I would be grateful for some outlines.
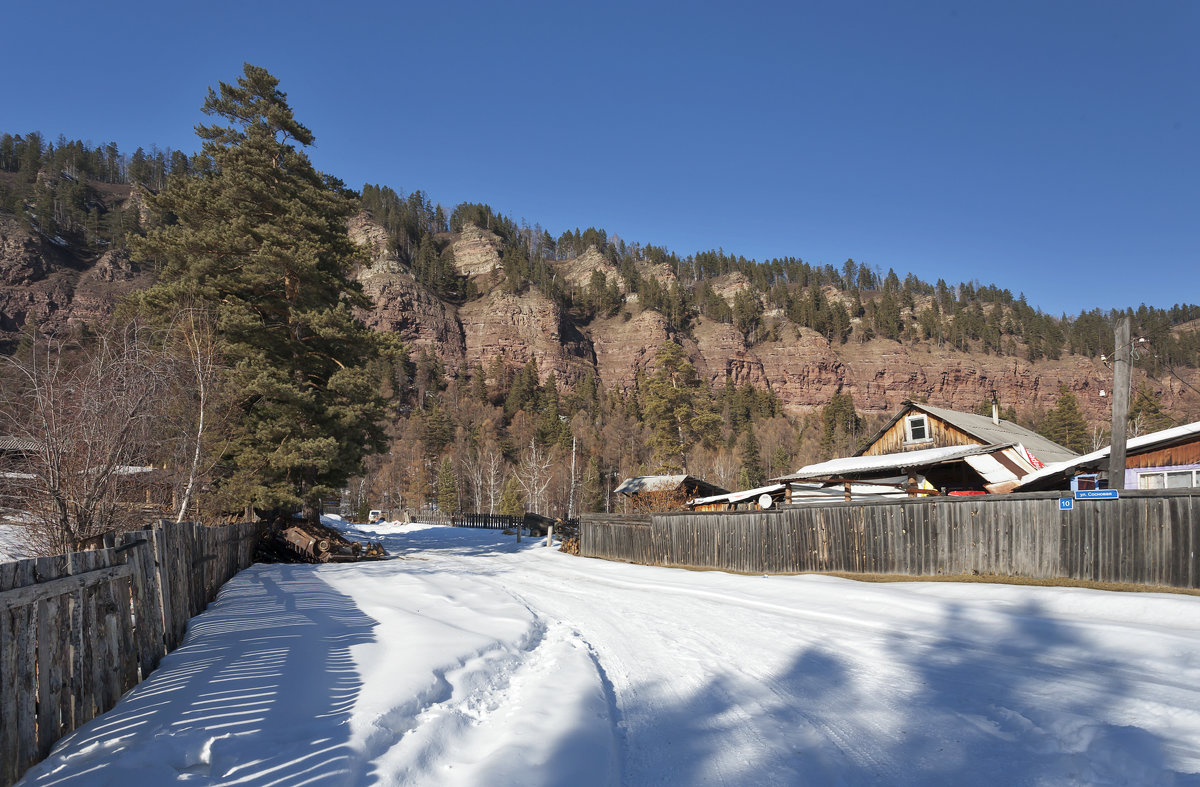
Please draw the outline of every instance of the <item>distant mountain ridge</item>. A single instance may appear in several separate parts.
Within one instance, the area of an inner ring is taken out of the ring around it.
[[[715,251],[681,258],[653,246],[630,245],[600,230],[573,231],[554,239],[539,227],[518,226],[486,206],[462,204],[449,217],[419,192],[403,197],[390,189],[368,186],[363,189],[363,209],[349,227],[369,259],[356,274],[374,305],[363,321],[441,357],[448,373],[492,368],[497,357],[514,370],[534,358],[544,379],[551,371],[566,389],[591,374],[602,388],[631,389],[666,341],[680,342],[699,373],[714,389],[729,382],[772,391],[791,415],[822,407],[834,393],[849,394],[863,412],[885,413],[909,398],[967,411],[996,396],[1003,406],[1029,414],[1051,408],[1064,388],[1075,394],[1089,421],[1105,421],[1111,373],[1098,356],[1112,349],[1110,318],[1097,310],[1069,320],[1048,316],[992,286],[929,284],[848,261],[841,270],[786,259],[757,263]],[[6,201],[0,205],[0,343],[11,351],[28,324],[55,334],[103,319],[123,295],[153,282],[153,272],[131,261],[119,239],[142,221],[138,186],[90,181],[43,168],[34,182],[0,171]],[[1184,421],[1200,418],[1200,375],[1200,307],[1142,310],[1134,317],[1157,332],[1150,346],[1166,341],[1171,357],[1156,365],[1146,358],[1135,377],[1165,409]],[[67,187],[84,194],[82,219],[65,213],[52,234],[38,225],[38,206]]]

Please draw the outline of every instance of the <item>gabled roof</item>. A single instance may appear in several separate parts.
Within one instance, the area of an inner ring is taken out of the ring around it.
[[[861,455],[903,417],[913,411],[923,412],[948,424],[978,440],[984,445],[1007,443],[1020,444],[1040,461],[1046,464],[1071,460],[1079,455],[1074,452],[1031,430],[1005,420],[994,423],[991,417],[957,411],[909,401],[905,401],[900,411],[857,452],[856,456]]]
[[[1130,456],[1163,448],[1195,439],[1200,439],[1200,421],[1132,438],[1126,441],[1126,455]],[[1042,482],[1050,483],[1055,479],[1073,474],[1073,471],[1096,465],[1108,458],[1111,451],[1111,444],[1100,449],[1064,462],[1059,462],[1048,466],[1022,479],[1021,489],[1031,491]]]

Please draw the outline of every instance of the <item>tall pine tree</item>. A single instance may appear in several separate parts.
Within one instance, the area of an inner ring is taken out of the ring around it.
[[[296,120],[277,79],[264,69],[247,64],[235,85],[220,83],[218,91],[210,89],[202,111],[219,120],[196,128],[202,142],[201,167],[172,175],[165,190],[149,203],[161,220],[136,247],[136,253],[158,265],[160,283],[139,298],[147,313],[166,317],[181,304],[204,304],[216,311],[222,355],[230,361],[232,382],[242,395],[231,440],[221,461],[227,472],[217,481],[217,504],[230,512],[244,507],[302,509],[309,518],[316,518],[320,501],[360,470],[365,455],[383,448],[379,384],[368,368],[377,344],[351,312],[366,301],[348,273],[359,252],[346,233],[353,197],[339,182],[317,171],[301,148],[315,142],[312,132]]]

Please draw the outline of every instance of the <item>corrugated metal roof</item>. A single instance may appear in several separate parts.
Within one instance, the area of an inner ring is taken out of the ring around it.
[[[23,438],[11,436],[0,436],[0,451],[32,451],[37,449],[38,444],[33,441]]]
[[[971,413],[967,413],[921,404],[913,403],[913,407],[936,417],[975,437],[988,444],[1007,443],[1020,443],[1035,457],[1044,463],[1067,461],[1079,455],[1074,452],[1029,429],[1004,420],[994,424],[991,417]]]
[[[881,455],[844,457],[806,466],[792,474],[776,479],[782,481],[830,477],[839,477],[851,474],[860,474],[882,471],[925,467],[974,455],[989,453],[1011,446],[1007,445],[993,445],[985,446],[976,445],[972,446],[952,446]]]

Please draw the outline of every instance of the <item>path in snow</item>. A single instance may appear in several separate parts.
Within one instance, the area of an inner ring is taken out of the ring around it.
[[[411,526],[380,529],[397,561],[337,566],[258,566],[239,575],[191,628],[186,643],[110,713],[80,730],[26,778],[30,784],[161,783],[183,778],[202,784],[954,784],[971,783],[1200,784],[1200,597],[933,582],[874,585],[821,576],[757,577],[653,568],[575,558],[486,531]]]

